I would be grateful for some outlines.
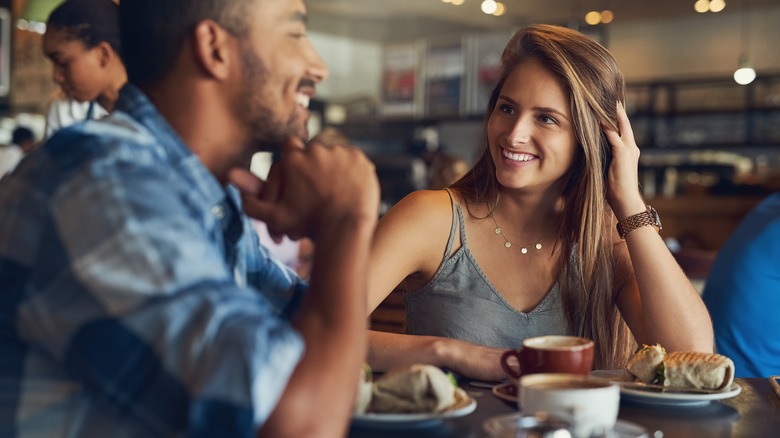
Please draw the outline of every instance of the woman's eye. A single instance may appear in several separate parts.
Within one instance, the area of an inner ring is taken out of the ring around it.
[[[557,120],[551,117],[546,115],[543,115],[539,117],[539,119],[540,121],[545,124],[557,124]]]
[[[503,105],[500,105],[500,111],[506,114],[510,114],[510,115],[514,114],[514,108],[513,108],[510,106],[505,104],[501,104]]]

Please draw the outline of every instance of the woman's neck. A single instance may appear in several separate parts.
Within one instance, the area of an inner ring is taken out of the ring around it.
[[[562,197],[559,190],[552,190],[541,193],[514,192],[503,190],[499,192],[497,204],[494,206],[492,214],[510,230],[520,230],[525,234],[541,237],[552,236],[558,232],[562,210]]]
[[[120,64],[111,68],[109,74],[111,79],[109,84],[103,92],[97,97],[96,101],[109,113],[113,112],[118,98],[120,89],[124,86],[127,81],[127,75],[124,66]]]

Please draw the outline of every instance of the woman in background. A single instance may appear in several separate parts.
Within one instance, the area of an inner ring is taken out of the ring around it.
[[[484,151],[473,168],[449,189],[413,192],[391,209],[378,225],[372,252],[368,311],[372,311],[400,282],[406,288],[407,334],[370,333],[369,364],[378,372],[397,365],[419,362],[445,367],[472,378],[495,381],[505,377],[499,358],[504,350],[517,347],[524,338],[552,334],[578,335],[595,340],[595,368],[602,369],[622,368],[637,344],[660,343],[669,350],[713,351],[712,325],[701,299],[659,236],[660,224],[653,209],[645,205],[638,188],[638,151],[624,107],[624,80],[616,61],[605,48],[579,32],[557,26],[533,25],[517,32],[504,49],[501,76],[491,95],[486,112]]]
[[[118,5],[111,0],[66,0],[50,14],[43,40],[43,52],[53,63],[53,79],[64,95],[52,102],[47,113],[46,138],[64,126],[89,119],[101,118],[113,110],[121,87],[128,81],[123,61],[119,33]]]

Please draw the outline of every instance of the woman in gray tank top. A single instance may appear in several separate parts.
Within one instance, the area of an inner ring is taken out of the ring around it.
[[[407,335],[371,332],[368,362],[379,371],[398,365],[420,362],[446,367],[472,378],[495,380],[505,377],[498,358],[505,349],[517,347],[525,337],[567,333],[595,340],[595,368],[621,368],[638,343],[660,343],[670,350],[712,351],[712,325],[702,301],[659,236],[660,220],[639,194],[637,169],[639,154],[624,107],[624,80],[615,60],[605,48],[577,31],[555,26],[533,25],[516,32],[502,55],[501,75],[486,109],[484,150],[472,169],[448,190],[414,192],[394,206],[379,223],[374,242],[368,300],[370,313],[399,283],[404,286],[407,311]]]

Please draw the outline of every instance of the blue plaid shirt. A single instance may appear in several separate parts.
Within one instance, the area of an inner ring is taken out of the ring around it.
[[[61,131],[0,182],[0,437],[37,436],[55,437],[252,436],[274,408],[303,351],[303,342],[286,317],[306,285],[260,246],[246,216],[242,213],[237,190],[221,186],[138,89],[126,85],[113,115],[100,121],[88,121]]]

